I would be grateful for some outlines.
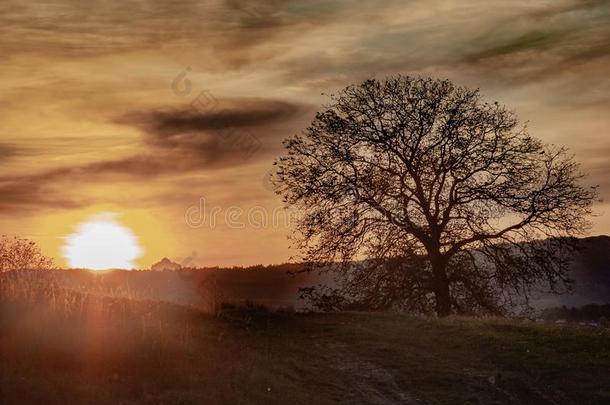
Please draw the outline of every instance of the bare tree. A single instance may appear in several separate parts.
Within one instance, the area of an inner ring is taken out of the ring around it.
[[[277,160],[276,189],[287,205],[297,208],[300,214],[294,244],[302,253],[302,260],[342,272],[345,291],[378,307],[393,305],[444,316],[457,312],[503,312],[517,296],[526,297],[542,283],[558,293],[568,280],[566,269],[573,246],[573,238],[585,232],[597,190],[579,185],[582,176],[577,165],[565,149],[546,145],[531,136],[513,113],[497,103],[484,102],[478,90],[459,87],[446,80],[397,76],[382,81],[371,79],[331,96],[326,110],[318,113],[306,131],[285,141],[286,154]]]
[[[52,268],[53,264],[52,259],[45,257],[38,246],[34,242],[24,238],[16,237],[10,237],[3,235],[0,239],[0,272],[15,270],[34,269],[42,269],[44,270]]]

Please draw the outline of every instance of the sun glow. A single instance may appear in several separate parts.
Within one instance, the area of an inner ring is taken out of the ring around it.
[[[138,239],[130,229],[120,224],[117,220],[117,215],[113,213],[106,213],[96,215],[77,225],[76,233],[66,236],[66,244],[62,247],[63,255],[72,268],[84,268],[96,270],[114,269],[118,268],[127,269],[135,267],[133,261],[142,254],[142,249],[139,244]]]

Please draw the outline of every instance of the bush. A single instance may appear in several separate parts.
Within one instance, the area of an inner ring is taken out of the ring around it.
[[[0,239],[0,272],[15,270],[36,269],[51,269],[53,266],[53,260],[43,255],[36,243],[27,239],[18,237],[10,237],[3,235]]]

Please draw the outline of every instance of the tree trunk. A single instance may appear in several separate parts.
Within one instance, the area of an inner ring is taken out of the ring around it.
[[[432,268],[434,279],[434,291],[436,303],[436,308],[437,316],[444,317],[451,315],[452,310],[451,307],[449,282],[446,271],[446,265],[442,260],[432,259]]]

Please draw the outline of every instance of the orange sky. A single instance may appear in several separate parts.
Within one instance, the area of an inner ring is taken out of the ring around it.
[[[367,77],[398,73],[431,75],[451,79],[458,84],[481,88],[485,97],[511,106],[528,125],[531,133],[547,142],[567,145],[590,174],[589,183],[601,185],[602,198],[610,191],[610,114],[610,2],[589,0],[507,1],[490,6],[485,1],[365,1],[174,1],[126,0],[113,7],[109,1],[4,1],[0,7],[0,229],[5,233],[31,237],[63,267],[62,244],[79,223],[101,213],[115,213],[118,221],[135,232],[144,251],[136,265],[145,268],[165,255],[178,261],[194,254],[192,265],[239,265],[286,262],[291,255],[286,237],[291,232],[285,217],[278,218],[279,203],[265,179],[274,158],[281,152],[281,140],[305,127],[325,99],[322,94]],[[598,203],[593,234],[610,233],[608,206]],[[197,215],[202,200],[206,216]]]

